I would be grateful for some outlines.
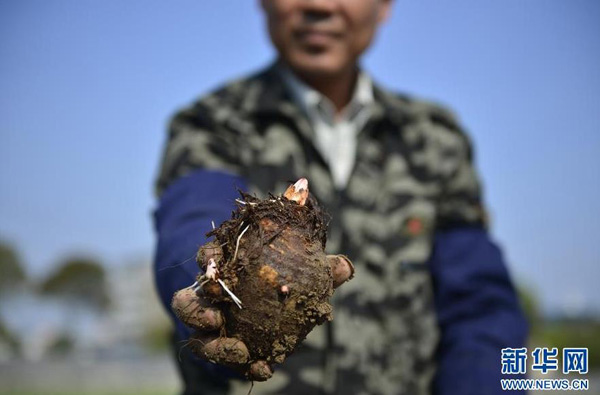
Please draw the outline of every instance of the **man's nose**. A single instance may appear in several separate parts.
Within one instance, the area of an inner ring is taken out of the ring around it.
[[[339,0],[301,0],[302,9],[304,16],[306,22],[318,22],[321,20],[329,18],[333,14],[339,10],[340,2]]]

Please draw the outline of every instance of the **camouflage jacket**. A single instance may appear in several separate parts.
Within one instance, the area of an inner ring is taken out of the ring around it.
[[[346,394],[422,394],[431,392],[439,334],[433,302],[432,279],[427,263],[431,255],[435,231],[464,225],[484,227],[479,184],[472,163],[470,143],[452,114],[441,106],[388,92],[374,84],[375,108],[373,115],[358,136],[357,160],[347,187],[342,192],[335,190],[327,165],[313,144],[312,126],[287,93],[275,65],[255,75],[229,84],[181,111],[173,118],[157,184],[159,194],[177,179],[198,170],[213,170],[242,177],[251,191],[259,196],[284,191],[289,181],[304,177],[310,181],[310,190],[331,215],[327,249],[329,253],[344,253],[350,257],[356,268],[355,278],[337,290],[334,296],[334,322],[315,328],[297,352],[279,367],[271,381],[255,384],[256,393],[312,394],[320,392]],[[230,393],[245,392],[248,387],[232,382]]]

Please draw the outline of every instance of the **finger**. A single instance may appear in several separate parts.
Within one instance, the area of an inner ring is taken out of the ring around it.
[[[265,381],[272,377],[273,371],[267,362],[262,360],[253,362],[248,367],[249,359],[250,359],[248,349],[240,339],[219,337],[212,335],[198,333],[191,338],[192,351],[201,357],[213,363],[229,366],[244,375],[249,379],[255,381]]]
[[[255,381],[265,381],[272,377],[273,373],[271,368],[266,361],[260,360],[252,363],[247,373],[247,379]]]
[[[334,288],[336,288],[353,277],[354,273],[354,267],[350,260],[346,256],[342,255],[328,255],[327,259],[332,269],[333,280],[333,284]]]
[[[200,267],[205,270],[206,266],[210,259],[214,259],[216,263],[219,262],[222,256],[222,249],[220,245],[219,245],[217,241],[212,241],[200,247],[198,251],[196,256],[196,260]]]
[[[249,353],[247,348],[241,340],[234,338],[207,336],[204,334],[200,333],[193,336],[191,343],[192,351],[201,357],[213,363],[225,365],[233,367],[244,365],[249,362]]]
[[[220,311],[212,307],[204,300],[198,297],[195,291],[191,288],[186,288],[179,291],[174,294],[171,306],[173,311],[180,320],[189,327],[202,331],[213,331],[219,328],[223,325],[223,317]]]

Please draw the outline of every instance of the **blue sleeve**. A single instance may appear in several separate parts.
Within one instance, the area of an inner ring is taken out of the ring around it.
[[[172,297],[175,292],[193,284],[199,271],[195,258],[198,248],[207,241],[205,234],[211,230],[211,221],[218,225],[229,218],[235,207],[234,200],[239,196],[237,189],[245,190],[245,183],[242,178],[220,171],[197,170],[172,182],[164,191],[154,214],[155,229],[157,234],[157,244],[155,253],[154,270],[155,281],[161,301],[175,324],[177,337],[182,340],[188,338],[193,331],[176,318],[170,307]]]
[[[514,375],[510,377],[501,375],[501,349],[507,347],[524,347],[527,335],[527,325],[500,251],[491,240],[486,230],[479,228],[461,228],[440,232],[436,235],[434,249],[430,263],[434,286],[435,302],[441,333],[441,338],[438,353],[438,370],[434,385],[434,393],[438,395],[454,394],[469,395],[502,394],[500,383],[501,378],[519,378]]]

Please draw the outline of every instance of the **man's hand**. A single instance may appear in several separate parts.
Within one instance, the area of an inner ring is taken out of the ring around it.
[[[264,360],[255,361],[251,363],[248,349],[243,342],[235,338],[220,337],[221,331],[224,324],[224,318],[222,313],[219,309],[208,302],[208,298],[204,297],[202,288],[189,287],[174,293],[172,307],[176,315],[188,326],[196,330],[190,341],[191,350],[200,357],[211,362],[227,366],[235,370],[251,380],[264,381],[270,378],[273,373],[271,366]],[[337,288],[352,277],[355,269],[349,259],[342,255],[328,255],[327,260],[331,267],[333,279],[333,287]],[[208,248],[198,257],[201,267],[208,267],[210,259],[219,253],[217,248]]]

